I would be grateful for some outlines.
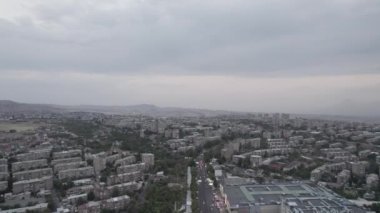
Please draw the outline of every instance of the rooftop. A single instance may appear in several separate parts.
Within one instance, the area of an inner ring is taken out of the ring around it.
[[[323,212],[323,209],[334,209],[338,212],[344,212],[347,210],[355,208],[355,212],[361,213],[354,204],[343,198],[339,197],[328,190],[319,186],[313,186],[302,183],[284,183],[280,184],[271,184],[259,185],[255,184],[235,185],[226,185],[224,189],[230,204],[231,208],[239,208],[239,206],[247,205],[247,204],[259,206],[268,205],[279,205],[284,202],[293,209],[299,210],[294,212],[302,213],[311,212]]]

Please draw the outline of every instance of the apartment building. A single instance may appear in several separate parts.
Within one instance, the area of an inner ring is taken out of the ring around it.
[[[117,210],[124,209],[128,205],[130,201],[130,197],[128,195],[125,195],[121,196],[108,199],[102,202],[102,208],[104,209]]]
[[[53,160],[51,161],[51,165],[54,166],[57,164],[63,164],[67,163],[78,162],[82,161],[82,158],[80,157],[74,157],[72,158],[66,158]]]
[[[52,169],[50,168],[44,168],[42,169],[28,170],[24,171],[16,172],[13,173],[13,178],[15,181],[19,181],[33,179],[40,178],[44,176],[52,176],[53,174]]]
[[[24,192],[37,192],[43,189],[48,190],[52,189],[53,185],[53,180],[52,176],[47,176],[43,177],[34,179],[18,181],[13,183],[13,193],[16,194]]]
[[[118,167],[117,168],[117,174],[126,173],[141,171],[145,169],[146,164],[144,163],[138,163],[136,164],[126,165]]]
[[[7,189],[8,187],[8,181],[0,181],[0,191],[3,191]]]
[[[53,152],[53,159],[57,159],[68,158],[77,157],[82,155],[82,151],[78,149],[74,150],[71,150],[59,152]]]
[[[46,167],[48,166],[47,161],[46,159],[41,159],[37,160],[34,160],[18,162],[12,163],[12,171],[15,172],[21,171],[24,170],[28,170],[40,168]]]
[[[118,184],[135,181],[142,179],[143,174],[139,171],[137,172],[125,173],[116,175],[112,175],[108,177],[107,178],[107,185],[113,185]]]
[[[250,157],[250,161],[253,168],[260,167],[258,166],[262,165],[262,157],[259,155],[251,155]]]
[[[56,173],[60,171],[72,169],[83,167],[86,167],[87,166],[87,162],[85,161],[79,161],[75,162],[67,163],[58,164],[54,165],[54,172],[56,172]]]
[[[46,159],[50,157],[51,149],[42,149],[38,150],[32,150],[26,153],[24,153],[16,155],[16,159],[19,161],[26,161],[42,159]]]
[[[119,159],[115,161],[115,165],[118,166],[128,165],[132,164],[136,162],[136,160],[135,156],[129,156],[121,159]]]
[[[108,196],[110,197],[112,193],[116,188],[120,193],[125,194],[129,192],[132,192],[139,189],[139,185],[138,183],[133,181],[134,182],[129,182],[115,185],[107,186],[106,189]]]
[[[7,181],[9,177],[9,173],[7,172],[0,172],[0,181]]]
[[[94,174],[94,168],[89,166],[88,167],[84,167],[80,168],[71,169],[60,171],[58,173],[58,177],[60,180],[69,179],[79,179],[93,176]]]
[[[145,163],[147,167],[155,166],[154,165],[154,154],[150,153],[142,153],[141,155],[141,159],[143,163]]]

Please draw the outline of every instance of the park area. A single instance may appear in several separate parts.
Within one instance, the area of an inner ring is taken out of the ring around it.
[[[38,123],[28,122],[24,122],[6,121],[0,121],[0,132],[8,132],[14,130],[18,132],[22,132],[36,129],[39,125]]]

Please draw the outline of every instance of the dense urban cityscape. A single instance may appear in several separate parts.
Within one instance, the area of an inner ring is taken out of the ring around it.
[[[166,212],[232,212],[277,213],[336,212],[349,213],[379,211],[380,190],[379,179],[380,156],[379,152],[380,134],[380,124],[370,123],[306,118],[284,113],[232,113],[227,115],[175,117],[156,117],[139,114],[122,115],[88,112],[36,113],[8,113],[1,113],[0,134],[1,157],[0,164],[1,212]]]
[[[380,213],[380,0],[73,0],[0,0],[0,213]]]

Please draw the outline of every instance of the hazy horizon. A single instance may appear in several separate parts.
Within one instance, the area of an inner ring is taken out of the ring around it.
[[[69,0],[57,1],[39,0],[31,2],[18,0],[10,1],[0,0],[0,76],[0,99],[20,102],[68,105],[127,105],[150,104],[160,106],[253,112],[280,112],[300,114],[320,114],[362,116],[380,116],[380,29],[377,24],[380,19],[380,2],[368,0],[342,0],[305,2],[300,0],[216,1],[129,0],[93,1],[77,1]]]

